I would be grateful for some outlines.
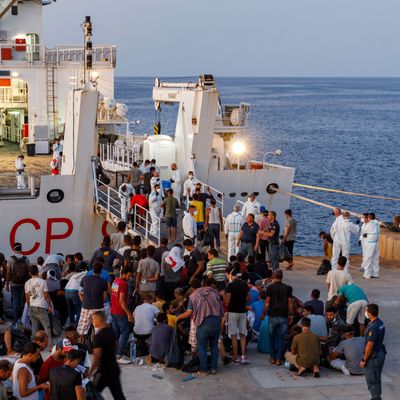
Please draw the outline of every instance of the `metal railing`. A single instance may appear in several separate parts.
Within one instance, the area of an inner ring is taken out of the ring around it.
[[[99,144],[100,156],[100,160],[102,165],[105,169],[113,171],[122,170],[126,170],[130,169],[134,161],[139,161],[140,157],[140,147],[135,146],[131,147],[125,146],[116,146],[113,144],[106,143],[108,144]]]
[[[132,223],[132,230],[138,233],[148,241],[149,240],[155,243],[159,246],[160,245],[161,227],[161,221],[159,217],[150,211],[143,207],[137,204],[136,203],[133,210]]]
[[[19,63],[23,62],[28,63],[32,63],[36,61],[42,61],[44,58],[45,50],[44,46],[38,44],[22,43],[10,42],[0,42],[0,63],[11,63],[15,62]],[[26,49],[21,49],[24,47]],[[17,49],[20,48],[21,50]]]
[[[210,194],[213,196],[216,201],[218,207],[221,209],[222,215],[224,214],[224,193],[209,185],[201,181],[198,182],[201,183],[205,191],[209,189]]]
[[[23,184],[22,189],[16,189],[19,184],[17,179],[20,175],[16,172],[2,172],[0,175],[0,191],[4,191],[4,193],[9,194],[13,194],[17,191],[19,193],[27,194],[29,192],[31,196],[36,196],[36,191],[37,189],[36,184],[37,180],[35,175],[23,172],[22,177],[22,182]]]
[[[22,103],[26,103],[28,99],[27,93],[27,89],[25,88],[5,87],[1,87],[0,90],[0,104],[3,103],[7,103],[8,107],[10,104],[12,105],[16,104],[19,105]]]
[[[116,190],[109,186],[102,183],[100,179],[96,179],[95,190],[95,197],[96,203],[109,213],[112,217],[123,221],[127,221],[127,212],[126,207],[119,194]]]
[[[45,62],[58,64],[73,63],[82,65],[84,61],[84,51],[82,46],[64,46],[57,46],[52,49],[45,49],[44,58]],[[92,53],[94,66],[99,65],[109,65],[115,68],[116,62],[116,46],[108,45],[103,46],[93,46],[93,50]]]

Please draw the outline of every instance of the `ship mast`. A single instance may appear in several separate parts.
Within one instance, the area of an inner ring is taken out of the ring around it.
[[[92,70],[93,60],[93,50],[91,38],[92,36],[92,25],[90,16],[86,16],[84,22],[82,26],[84,35],[84,63],[83,86],[85,87],[91,81],[90,72]]]

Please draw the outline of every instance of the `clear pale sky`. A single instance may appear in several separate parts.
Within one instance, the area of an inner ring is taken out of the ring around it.
[[[45,44],[49,47],[59,44],[80,44],[82,40],[81,22],[85,15],[91,15],[94,26],[94,44],[117,44],[117,76],[192,76],[204,71],[220,76],[400,76],[400,0],[173,0],[58,0],[55,4],[45,7]]]

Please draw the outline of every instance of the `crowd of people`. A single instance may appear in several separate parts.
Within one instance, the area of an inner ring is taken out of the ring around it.
[[[101,245],[87,261],[81,253],[49,255],[46,259],[40,257],[34,262],[23,255],[23,244],[15,243],[11,257],[0,256],[5,289],[11,293],[11,324],[0,324],[4,355],[15,360],[14,366],[7,361],[0,361],[0,380],[5,381],[12,375],[11,391],[16,399],[39,399],[39,392],[51,399],[61,399],[67,390],[72,399],[82,399],[91,386],[100,392],[107,386],[115,399],[124,399],[120,378],[120,367],[132,363],[160,363],[203,375],[216,374],[220,364],[250,364],[248,344],[255,341],[260,352],[269,353],[271,365],[278,367],[284,364],[300,377],[310,373],[318,379],[321,366],[338,370],[346,375],[365,375],[373,400],[382,398],[380,377],[386,353],[383,343],[385,328],[379,317],[379,306],[369,302],[364,289],[354,283],[349,270],[349,242],[351,233],[358,234],[358,226],[350,222],[348,213],[335,209],[335,220],[329,235],[321,233],[327,253],[332,247],[331,268],[326,277],[328,295],[325,302],[320,300],[320,289],[314,288],[308,301],[303,301],[294,294],[296,289],[284,283],[282,263],[287,261],[286,270],[293,270],[293,250],[296,238],[297,224],[290,209],[285,210],[285,226],[281,229],[274,210],[266,210],[251,193],[242,208],[235,206],[225,220],[214,196],[190,171],[184,181],[176,163],[172,165],[171,188],[161,185],[155,159],[140,167],[134,164],[127,181],[118,189],[129,211],[137,204],[164,219],[168,234],[161,239],[158,247],[143,244],[140,236],[130,235],[127,225],[136,213],[119,222],[115,233],[103,238]],[[372,212],[364,219],[360,235],[363,248],[364,278],[379,277],[376,262],[378,229]],[[224,257],[221,250],[221,233],[226,236],[228,255]],[[53,353],[43,363],[40,352],[47,348]],[[177,223],[183,209],[182,224]]]

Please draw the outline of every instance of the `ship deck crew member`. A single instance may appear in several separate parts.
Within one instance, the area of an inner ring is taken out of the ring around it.
[[[24,189],[26,188],[25,181],[25,169],[26,165],[24,161],[24,155],[20,154],[17,158],[15,162],[15,165],[17,173],[16,178],[17,176],[17,189]]]
[[[170,181],[171,181],[171,187],[175,196],[178,200],[180,203],[181,193],[182,179],[182,175],[180,170],[178,170],[176,163],[172,163],[174,164],[171,164],[172,174]]]
[[[231,256],[236,256],[239,250],[239,246],[237,245],[238,237],[240,233],[243,222],[242,214],[239,212],[240,208],[238,204],[233,207],[233,212],[226,217],[224,227],[224,231],[228,241],[228,261]]]
[[[378,222],[375,218],[375,213],[370,213],[368,217],[368,223],[364,229],[363,240],[364,238],[364,245],[363,254],[364,278],[368,279],[371,278],[379,278],[379,245],[380,227]]]

